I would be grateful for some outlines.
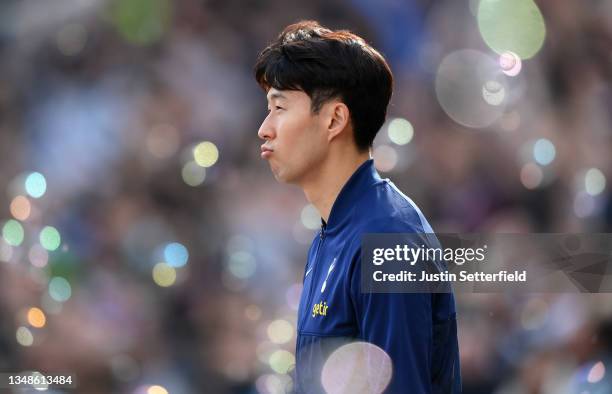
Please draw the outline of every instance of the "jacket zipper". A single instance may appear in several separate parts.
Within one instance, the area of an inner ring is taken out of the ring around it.
[[[321,249],[325,238],[325,234],[323,225],[322,223],[320,233],[320,239],[312,264],[313,264],[311,281],[307,301],[305,305],[305,312],[302,317],[300,326],[303,328],[305,323],[305,320],[310,313],[310,304],[312,300],[312,293],[315,286],[315,281],[317,277],[317,269],[319,264],[317,263],[319,252]]]

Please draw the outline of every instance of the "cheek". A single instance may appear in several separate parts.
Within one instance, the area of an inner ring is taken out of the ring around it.
[[[321,132],[319,129],[318,118],[312,116],[309,111],[297,113],[287,113],[288,116],[283,119],[279,119],[277,141],[279,148],[282,147],[282,154],[283,158],[298,162],[310,162],[320,156],[320,151],[325,148],[325,141]]]
[[[320,148],[320,144],[317,138],[316,130],[306,129],[302,129],[300,134],[295,137],[291,144],[291,151],[295,158],[302,162],[309,162],[313,160],[318,155],[318,151]]]
[[[288,153],[294,151],[306,142],[303,139],[305,131],[302,124],[296,119],[289,118],[281,120],[278,124],[277,143],[284,153]]]

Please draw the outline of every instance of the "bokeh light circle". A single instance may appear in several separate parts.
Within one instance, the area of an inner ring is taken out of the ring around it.
[[[486,81],[482,88],[482,92],[483,98],[488,104],[495,106],[501,105],[504,101],[506,94],[505,89],[503,85],[496,80]]]
[[[153,385],[147,388],[147,394],[168,394],[168,392],[163,386],[157,385]]]
[[[29,200],[24,196],[18,195],[11,201],[10,206],[10,211],[13,216],[18,220],[23,221],[27,219],[30,215],[31,211],[31,205]]]
[[[246,251],[238,251],[230,254],[228,263],[227,267],[231,274],[235,277],[241,279],[246,279],[250,277],[255,273],[256,269],[256,261],[253,255]]]
[[[183,181],[188,185],[194,187],[201,185],[204,181],[206,177],[206,169],[198,164],[194,161],[188,161],[183,167],[181,173]]]
[[[322,385],[328,394],[353,393],[382,393],[390,382],[392,375],[392,362],[390,356],[382,349],[372,344],[365,342],[354,342],[340,347],[331,354],[324,364],[321,376]]]
[[[176,270],[171,266],[164,262],[161,262],[156,264],[153,268],[152,273],[153,279],[156,284],[161,287],[167,287],[171,286],[175,283],[176,279]]]
[[[586,218],[591,216],[594,214],[597,207],[594,197],[590,195],[584,191],[581,191],[575,194],[574,200],[573,207],[575,215],[580,218]]]
[[[71,297],[72,291],[71,287],[69,283],[65,278],[57,276],[52,278],[49,282],[48,289],[49,287],[49,295],[56,301],[61,302],[65,302]]]
[[[300,216],[301,222],[303,226],[311,230],[317,230],[321,225],[321,218],[315,206],[311,204],[307,204],[302,210]]]
[[[28,310],[27,317],[28,323],[32,326],[37,328],[41,328],[45,326],[46,322],[46,317],[44,313],[40,308],[33,307]]]
[[[412,124],[408,120],[401,118],[395,118],[389,123],[388,128],[388,135],[390,140],[394,143],[398,145],[404,145],[410,143],[414,135],[414,130]]]
[[[533,155],[536,162],[541,165],[547,165],[551,163],[555,159],[556,155],[556,149],[554,145],[550,140],[543,138],[537,140],[534,144],[533,149]]]
[[[540,186],[543,180],[544,175],[541,169],[537,164],[533,163],[526,163],[521,169],[520,174],[520,178],[521,182],[525,188],[530,189],[534,189]]]
[[[484,41],[491,49],[499,54],[509,51],[514,53],[523,59],[531,58],[540,50],[544,42],[546,31],[544,19],[538,7],[533,0],[481,0],[478,8],[477,17],[479,31]]]
[[[398,155],[396,150],[392,146],[386,145],[380,145],[374,149],[373,153],[373,157],[375,166],[379,171],[384,172],[388,172],[393,170],[396,166],[398,162]]]
[[[489,126],[503,115],[506,104],[505,98],[507,94],[506,77],[500,70],[499,66],[493,58],[476,50],[467,49],[453,52],[446,56],[439,65],[436,76],[435,85],[436,96],[440,105],[447,115],[456,122],[464,126],[472,128],[483,128]]]
[[[34,172],[29,174],[26,178],[25,183],[25,187],[26,191],[31,197],[36,198],[40,198],[45,194],[47,187],[46,179],[40,172]]]
[[[180,267],[184,266],[187,262],[189,257],[189,252],[185,246],[177,242],[173,242],[166,245],[164,249],[164,254],[165,262],[169,265],[173,267]]]
[[[217,161],[219,157],[219,153],[218,149],[214,143],[207,141],[205,141],[198,144],[193,150],[193,156],[195,161],[199,166],[207,168],[213,166]]]
[[[273,352],[270,356],[268,362],[271,369],[277,373],[283,374],[287,372],[295,363],[295,357],[290,351],[280,349]]]
[[[12,219],[7,221],[4,225],[2,229],[2,236],[6,243],[12,246],[19,246],[23,242],[24,236],[24,230],[22,225],[17,221]]]
[[[289,342],[293,338],[294,332],[293,325],[292,327],[291,323],[285,320],[280,319],[272,322],[268,325],[267,332],[269,338],[271,342],[278,344],[283,344]]]
[[[0,261],[6,262],[10,262],[13,255],[13,247],[6,242],[3,238],[0,238]]]
[[[31,246],[31,247],[28,253],[28,257],[30,261],[33,266],[41,268],[47,265],[49,259],[49,255],[47,250],[39,244],[35,244]]]
[[[518,55],[511,51],[505,51],[500,55],[499,60],[499,64],[503,73],[509,76],[513,77],[519,74],[522,68],[522,60]]]
[[[28,347],[32,345],[34,341],[34,338],[31,331],[26,327],[21,326],[17,329],[16,334],[16,339],[19,344],[25,347]]]
[[[265,374],[256,379],[255,386],[258,394],[270,394],[293,393],[292,386],[292,379],[289,375],[285,374]]]
[[[584,180],[585,186],[585,190],[589,195],[594,196],[601,194],[605,190],[606,184],[606,180],[605,176],[602,171],[597,168],[592,168],[586,171]]]
[[[51,226],[46,226],[41,230],[39,238],[41,244],[46,250],[50,251],[54,251],[60,246],[61,242],[61,238],[60,234],[57,229]]]

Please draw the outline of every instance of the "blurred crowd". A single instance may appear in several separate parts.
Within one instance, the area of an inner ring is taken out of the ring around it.
[[[293,360],[296,313],[307,249],[320,220],[297,187],[277,184],[259,155],[258,128],[266,113],[265,95],[251,76],[256,54],[288,24],[301,19],[315,19],[332,28],[346,28],[364,37],[387,57],[396,77],[387,121],[376,138],[373,153],[377,168],[418,204],[437,232],[612,232],[612,2],[535,1],[545,23],[545,39],[534,55],[523,59],[519,70],[488,90],[504,93],[484,111],[463,102],[470,92],[448,99],[442,65],[460,59],[479,65],[499,58],[483,38],[479,1],[314,0],[310,2],[190,0],[3,0],[0,7],[0,226],[0,371],[72,372],[78,376],[78,389],[48,390],[55,393],[277,393],[289,386],[287,371]],[[605,294],[457,294],[464,393],[612,393],[612,296]]]

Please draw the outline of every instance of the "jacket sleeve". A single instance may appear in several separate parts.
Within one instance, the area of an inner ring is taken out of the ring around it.
[[[353,256],[350,289],[351,298],[359,330],[358,338],[379,347],[389,355],[392,365],[392,378],[384,393],[413,393],[456,394],[461,392],[456,320],[453,294],[407,293],[361,293],[361,249]]]

